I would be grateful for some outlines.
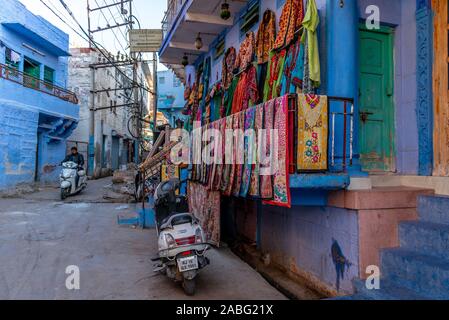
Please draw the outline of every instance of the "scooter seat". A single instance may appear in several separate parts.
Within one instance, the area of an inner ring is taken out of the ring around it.
[[[189,213],[176,213],[165,218],[162,222],[160,228],[162,230],[169,228],[170,228],[174,225],[177,225],[187,223],[191,223],[194,221],[194,217]]]

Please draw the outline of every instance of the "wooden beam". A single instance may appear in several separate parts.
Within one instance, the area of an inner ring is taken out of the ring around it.
[[[218,16],[214,15],[210,15],[198,13],[186,13],[184,21],[189,22],[194,22],[201,23],[210,24],[229,27],[234,25],[233,19],[224,20],[222,19]]]

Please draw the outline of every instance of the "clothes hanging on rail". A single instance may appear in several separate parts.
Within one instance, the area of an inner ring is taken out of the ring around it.
[[[249,196],[258,198],[260,195],[259,187],[260,175],[260,161],[261,157],[260,152],[261,152],[260,148],[262,140],[264,111],[264,104],[261,104],[256,107],[255,111],[254,122],[255,141],[254,145],[258,147],[253,153],[253,158],[254,164],[252,168],[250,183]]]
[[[286,0],[280,18],[279,29],[274,46],[275,49],[279,49],[290,44],[294,38],[296,32],[299,30],[303,20],[304,14],[304,9],[303,0]]]
[[[280,85],[281,89],[280,96],[287,94],[293,94],[297,93],[298,89],[302,90],[303,79],[304,73],[304,44],[298,40],[289,47],[287,55],[285,61],[282,76]]]
[[[224,90],[228,90],[232,82],[234,76],[233,72],[235,65],[236,55],[236,51],[234,47],[229,47],[226,51],[223,58],[222,65],[222,86]]]
[[[256,43],[256,49],[257,63],[262,64],[267,63],[269,59],[269,54],[272,49],[274,45],[276,34],[276,20],[275,13],[270,10],[266,10],[263,15],[263,17],[258,29]]]
[[[279,52],[273,51],[270,54],[270,59],[268,67],[268,73],[265,81],[264,92],[264,101],[268,101],[273,99],[279,97],[281,92],[280,83],[281,80],[287,52],[285,48]]]
[[[320,71],[319,45],[317,31],[320,21],[316,4],[315,0],[308,0],[307,5],[307,10],[303,22],[304,32],[302,41],[305,43],[305,72],[305,80],[310,81],[310,83],[306,83],[306,88],[305,93],[311,93],[310,90],[311,87],[315,88],[319,87],[321,82]]]
[[[251,65],[248,69],[241,74],[234,94],[232,105],[232,114],[234,114],[247,109],[248,107],[253,105],[257,102],[258,98],[257,77],[257,72],[255,66]]]
[[[234,67],[235,71],[240,72],[244,71],[245,70],[250,66],[253,60],[255,51],[255,37],[254,32],[250,31],[252,32],[247,32],[245,38],[241,44],[235,63]]]

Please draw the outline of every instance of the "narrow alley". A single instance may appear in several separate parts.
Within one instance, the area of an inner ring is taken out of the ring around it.
[[[59,189],[54,187],[42,188],[39,192],[25,195],[18,198],[0,198],[0,254],[1,258],[0,279],[0,299],[134,299],[138,300],[159,299],[188,299],[181,287],[158,273],[154,273],[151,258],[157,254],[156,229],[143,229],[118,226],[117,221],[118,214],[131,216],[135,214],[135,204],[106,203],[103,197],[104,187],[111,183],[109,178],[89,182],[88,188],[80,195],[68,199],[64,202],[59,200]],[[204,269],[198,279],[197,292],[193,299],[286,299],[283,295],[273,288],[252,268],[236,257],[228,248],[210,249],[211,267]],[[78,266],[80,271],[80,290],[68,290],[65,285],[67,276],[66,268],[72,265]]]

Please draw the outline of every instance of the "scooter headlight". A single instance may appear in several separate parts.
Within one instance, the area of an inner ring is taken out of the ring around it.
[[[172,235],[167,233],[166,235],[165,233],[165,240],[168,246],[168,247],[172,247],[176,246],[176,242],[173,236]]]

